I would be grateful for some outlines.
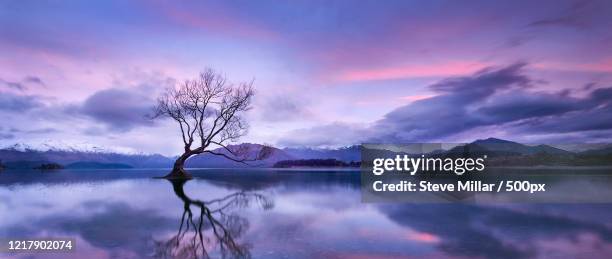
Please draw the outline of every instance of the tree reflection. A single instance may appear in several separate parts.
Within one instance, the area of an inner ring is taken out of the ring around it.
[[[191,198],[185,194],[183,186],[187,180],[169,180],[172,184],[174,192],[184,203],[184,208],[177,234],[164,241],[154,241],[155,251],[153,257],[158,258],[209,258],[209,251],[218,247],[221,258],[250,258],[250,244],[238,242],[236,239],[242,236],[248,228],[249,224],[248,220],[235,212],[236,209],[245,208],[254,203],[265,209],[273,208],[273,202],[265,196],[257,193],[243,191],[230,194],[224,197],[207,201],[203,201]],[[191,208],[196,208],[195,213]]]

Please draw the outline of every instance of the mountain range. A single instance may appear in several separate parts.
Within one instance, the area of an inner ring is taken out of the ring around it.
[[[43,149],[21,144],[17,144],[0,149],[0,161],[8,168],[29,168],[46,163],[56,163],[68,168],[86,169],[91,168],[171,168],[175,158],[158,154],[128,153],[112,151],[102,148],[83,149],[54,147],[47,144]],[[356,145],[334,149],[298,148],[278,148],[272,147],[272,153],[265,159],[245,164],[232,161],[220,156],[204,154],[193,157],[187,161],[186,168],[230,168],[254,166],[259,167],[271,167],[279,161],[308,159],[334,159],[348,163],[361,160],[361,147]],[[558,157],[575,156],[612,156],[612,146],[600,146],[596,149],[577,152],[570,151],[548,145],[526,145],[511,141],[493,138],[488,138],[474,141],[465,145],[455,147],[448,150],[439,150],[432,153],[449,154],[464,152],[469,149],[471,154],[482,152],[492,157],[512,157],[517,156],[528,157],[545,155]],[[258,144],[244,143],[238,145],[252,150],[259,150],[262,146]],[[219,153],[228,153],[222,149],[215,149]],[[389,152],[384,150],[377,150],[381,152]]]
[[[0,149],[0,160],[6,167],[23,169],[47,163],[56,163],[68,168],[84,169],[91,168],[99,169],[122,168],[170,168],[176,158],[155,154],[115,152],[106,149],[97,147],[92,149],[56,147],[45,144],[42,148],[24,144],[16,144]],[[192,157],[186,163],[186,168],[229,168],[252,167],[271,167],[276,163],[280,161],[300,159],[326,159],[330,158],[348,162],[360,160],[360,150],[358,145],[353,146],[336,149],[290,148],[282,149],[271,147],[272,152],[266,159],[245,163],[234,162],[223,157],[210,154],[204,154]],[[236,146],[244,146],[250,150],[259,150],[263,146],[258,144],[243,143]],[[213,151],[220,153],[228,154],[226,150],[220,148]],[[254,157],[251,153],[248,157]]]

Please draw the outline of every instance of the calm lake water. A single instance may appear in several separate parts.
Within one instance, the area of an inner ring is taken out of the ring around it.
[[[213,258],[250,256],[256,258],[563,258],[612,258],[612,204],[490,204],[486,205],[464,204],[361,204],[359,172],[238,170],[196,170],[192,171],[196,179],[185,182],[172,182],[151,177],[166,174],[163,170],[118,170],[41,172],[37,171],[5,171],[0,173],[0,238],[67,237],[76,239],[76,250],[70,253],[0,254],[0,257],[45,258],[191,258],[195,255],[206,254]]]

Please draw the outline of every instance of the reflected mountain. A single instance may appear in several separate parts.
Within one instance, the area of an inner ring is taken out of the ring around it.
[[[210,258],[209,251],[218,248],[221,258],[249,258],[251,245],[247,243],[242,243],[237,240],[246,232],[249,226],[249,221],[243,216],[231,210],[238,208],[245,208],[254,202],[266,210],[273,208],[274,204],[271,199],[261,194],[242,191],[233,193],[220,198],[204,201],[189,197],[184,190],[184,186],[187,180],[178,179],[169,180],[177,197],[184,203],[183,210],[177,234],[166,240],[160,241],[154,241],[154,258]]]

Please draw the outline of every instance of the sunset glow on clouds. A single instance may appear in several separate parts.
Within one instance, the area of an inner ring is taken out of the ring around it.
[[[416,77],[443,77],[458,76],[473,73],[488,67],[483,64],[476,64],[467,62],[463,63],[450,62],[452,63],[428,65],[414,65],[377,69],[349,71],[339,76],[338,79],[344,81],[354,81],[375,80],[398,79]]]
[[[253,109],[248,114],[251,130],[243,141],[272,143],[276,145],[331,146],[354,144],[373,139],[384,141],[462,141],[482,137],[504,137],[512,140],[549,141],[608,141],[612,127],[604,121],[611,114],[609,89],[612,85],[612,4],[608,1],[519,2],[395,1],[286,1],[196,1],[176,3],[169,1],[40,2],[36,1],[5,1],[0,4],[0,119],[0,144],[58,139],[129,148],[139,151],[173,154],[180,150],[179,142],[167,141],[178,134],[172,123],[142,121],[142,114],[164,88],[193,77],[207,66],[222,71],[234,82],[255,80],[257,94]],[[471,96],[463,95],[458,89],[488,89]],[[600,121],[575,121],[586,115],[598,117]],[[426,121],[417,124],[405,118],[419,118]],[[564,127],[553,126],[559,122],[566,123]],[[503,70],[521,64],[516,70]],[[492,134],[480,137],[480,131]],[[442,125],[432,122],[445,119]],[[521,113],[509,113],[519,108]]]

